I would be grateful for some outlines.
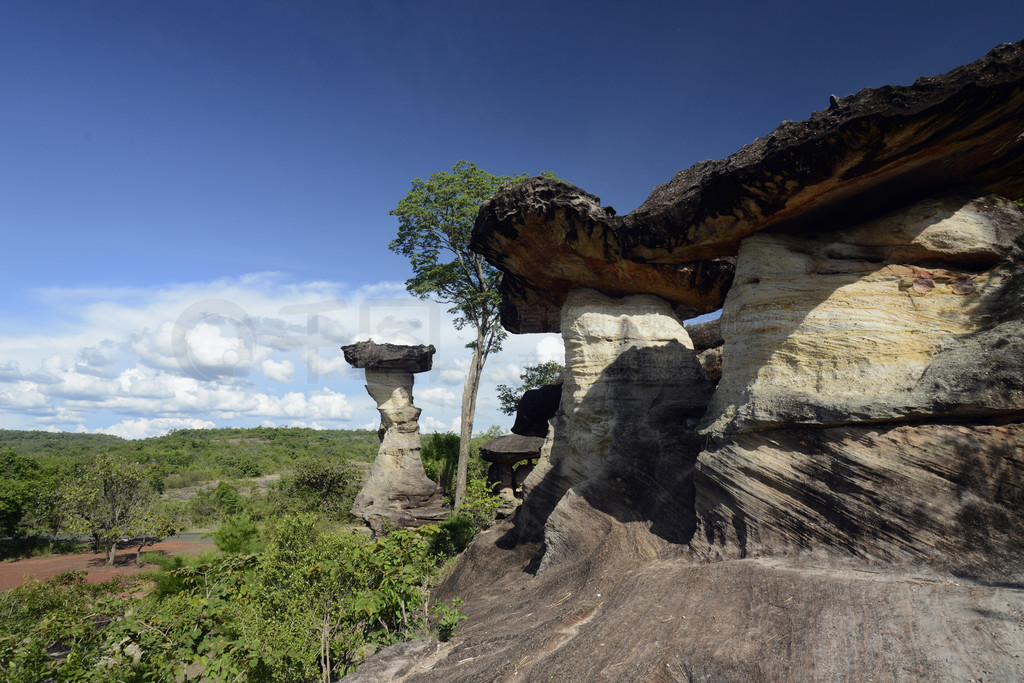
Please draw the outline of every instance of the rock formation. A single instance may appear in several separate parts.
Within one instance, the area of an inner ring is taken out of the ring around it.
[[[529,461],[537,459],[545,440],[543,437],[510,434],[490,440],[480,448],[480,458],[490,463],[487,478],[489,483],[497,485],[496,493],[503,498],[503,505],[498,511],[498,517],[506,517],[521,503],[523,482],[533,468]],[[527,463],[517,467],[521,463]]]
[[[669,304],[653,296],[609,297],[588,288],[571,291],[562,307],[561,329],[566,351],[566,367],[559,411],[555,414],[537,465],[524,483],[524,506],[518,518],[523,540],[546,540],[546,563],[577,553],[559,542],[575,524],[587,524],[595,518],[589,511],[594,507],[620,520],[646,520],[656,534],[672,542],[683,542],[693,530],[692,508],[685,507],[700,439],[694,429],[706,409],[713,387],[704,377],[688,336]],[[591,534],[570,534],[576,540],[591,538]],[[662,525],[660,519],[672,519],[670,524]]]
[[[403,346],[366,341],[343,347],[344,357],[355,368],[365,368],[367,391],[376,402],[381,416],[381,445],[367,480],[354,502],[353,513],[365,521],[376,534],[382,531],[384,519],[393,526],[408,528],[441,521],[447,516],[440,487],[426,476],[420,456],[421,443],[418,420],[421,411],[413,405],[413,373],[431,370],[434,346]]]
[[[559,407],[563,384],[560,380],[538,388],[525,391],[518,404],[515,421],[511,430],[513,434],[535,437],[547,437],[549,422]]]
[[[978,62],[910,86],[861,91],[800,123],[789,122],[725,160],[699,163],[656,190],[640,208],[620,218],[582,190],[541,178],[505,188],[479,213],[472,244],[503,272],[503,323],[513,332],[561,330],[567,351],[562,397],[515,521],[476,540],[439,592],[440,600],[462,595],[468,620],[455,641],[408,670],[410,680],[920,680],[1024,680],[1024,322],[1024,211],[1010,200],[1024,195],[1024,43],[1000,46]],[[712,326],[686,330],[680,319],[721,307],[720,344]]]
[[[503,325],[512,332],[557,331],[561,303],[572,288],[591,287],[612,295],[654,294],[697,315],[720,308],[732,277],[728,259],[736,254],[743,236],[777,226],[802,224],[813,229],[840,221],[863,220],[912,202],[964,186],[1016,199],[1024,194],[1024,139],[1020,135],[1020,122],[1024,117],[1024,62],[1020,43],[998,47],[981,60],[938,77],[921,78],[912,86],[868,89],[844,98],[803,122],[787,122],[726,159],[697,163],[657,189],[637,210],[620,217],[600,206],[600,199],[574,187],[543,178],[505,188],[480,210],[471,246],[503,271]]]
[[[505,518],[521,504],[523,483],[534,467],[532,461],[538,458],[549,431],[549,422],[558,410],[562,391],[562,378],[557,381],[525,392],[517,405],[516,417],[511,434],[496,438],[481,446],[480,453],[482,460],[492,463],[488,471],[488,482],[498,485],[498,494],[504,498],[504,503],[498,511],[499,518]]]
[[[724,340],[722,336],[720,319],[715,319],[710,321],[684,326],[697,352],[697,358],[708,379],[717,385],[722,375],[722,364]]]

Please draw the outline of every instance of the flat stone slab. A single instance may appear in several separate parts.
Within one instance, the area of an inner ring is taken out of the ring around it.
[[[417,373],[429,371],[432,366],[432,358],[436,348],[432,345],[402,345],[364,341],[341,347],[346,361],[355,368],[362,368],[382,370],[397,370]]]
[[[512,434],[496,438],[481,446],[480,455],[483,460],[494,463],[513,463],[538,457],[545,440],[545,437],[527,436]]]

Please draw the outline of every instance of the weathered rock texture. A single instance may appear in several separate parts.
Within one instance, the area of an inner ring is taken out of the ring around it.
[[[353,514],[365,521],[376,534],[382,531],[384,520],[397,527],[407,528],[442,521],[448,512],[443,506],[443,493],[439,486],[426,476],[420,456],[421,442],[418,420],[421,411],[413,405],[412,389],[414,380],[413,373],[430,370],[433,347],[405,347],[362,342],[343,348],[347,360],[357,367],[365,367],[367,391],[376,402],[381,416],[381,445],[366,482],[354,501]]]
[[[346,361],[355,368],[371,368],[379,370],[399,370],[414,373],[425,372],[431,370],[433,355],[436,349],[431,345],[402,345],[364,341],[341,347]]]
[[[726,349],[723,376],[703,423],[712,439],[698,462],[696,512],[700,529],[691,546],[711,557],[831,550],[889,562],[926,562],[966,576],[1001,582],[1024,580],[1024,566],[1018,561],[1024,548],[1024,449],[1019,422],[1024,413],[1024,214],[1013,202],[990,196],[927,201],[863,224],[807,237],[762,233],[744,239],[738,257],[737,276],[721,317]]]
[[[717,319],[684,327],[691,338],[697,355],[697,359],[707,378],[712,382],[717,385],[722,375],[722,364],[724,340],[722,336],[720,320]]]
[[[585,288],[570,293],[563,307],[561,327],[566,349],[566,367],[560,404],[537,465],[524,483],[525,503],[517,521],[522,540],[546,540],[545,564],[566,560],[582,552],[576,542],[588,543],[595,537],[585,531],[596,525],[643,520],[656,536],[668,542],[686,542],[693,529],[691,497],[694,460],[700,445],[694,427],[706,408],[713,387],[703,376],[687,333],[669,304],[653,296],[609,297]]]
[[[724,375],[706,419],[709,431],[730,433],[795,424],[825,425],[899,420],[928,415],[959,417],[1011,414],[1024,409],[1024,381],[1019,364],[1024,352],[1024,319],[1020,307],[1024,290],[1024,239],[1021,208],[999,197],[954,198],[924,201],[900,212],[846,229],[816,232],[812,238],[763,233],[745,239],[739,253],[736,279],[721,317],[725,345]]]
[[[558,310],[567,293],[577,287],[591,287],[613,295],[650,293],[700,314],[719,307],[731,281],[728,263],[710,260],[735,255],[741,238],[767,228],[789,225],[819,226],[865,219],[907,203],[966,186],[1012,198],[1024,196],[1024,140],[1019,131],[1024,115],[1024,43],[1000,46],[981,60],[938,77],[922,78],[912,86],[868,89],[841,99],[803,123],[788,122],[724,160],[700,162],[655,190],[644,204],[622,218],[601,207],[598,198],[574,187],[541,178],[505,188],[480,210],[471,245],[503,271],[503,325],[515,332],[557,331]]]
[[[512,331],[562,330],[567,370],[559,407],[515,522],[477,540],[437,595],[465,597],[466,621],[449,652],[409,671],[411,680],[1024,680],[1024,265],[1024,212],[1008,200],[1024,195],[1024,44],[1001,46],[976,63],[907,87],[861,91],[802,123],[788,123],[724,161],[702,162],[660,188],[639,209],[620,219],[580,190],[537,180],[503,191],[479,213],[473,244],[504,272],[505,323]],[[723,300],[720,346],[708,330],[693,330],[705,352],[721,349],[719,386],[677,318],[682,309],[701,310]]]

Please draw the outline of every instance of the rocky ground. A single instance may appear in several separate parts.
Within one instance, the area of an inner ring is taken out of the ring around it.
[[[981,585],[919,566],[875,566],[821,557],[798,560],[752,559],[699,564],[682,557],[624,563],[613,538],[586,560],[532,575],[530,549],[501,550],[498,546],[507,528],[486,532],[437,597],[463,596],[465,616],[450,644],[427,640],[395,646],[362,666],[351,680],[486,681],[769,681],[806,680],[835,681],[1004,681],[1024,679],[1024,591],[1021,586]]]

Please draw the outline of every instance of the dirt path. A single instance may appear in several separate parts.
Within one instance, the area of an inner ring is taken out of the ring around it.
[[[88,571],[87,582],[100,583],[116,576],[134,574],[154,567],[145,564],[140,567],[135,564],[135,548],[118,550],[113,567],[106,566],[104,553],[92,554],[57,555],[12,561],[0,562],[0,590],[6,590],[25,583],[34,578],[42,581],[63,572],[75,570],[84,570]],[[145,548],[146,552],[159,552],[166,555],[197,554],[215,548],[212,539],[202,539],[188,540],[170,539]]]

